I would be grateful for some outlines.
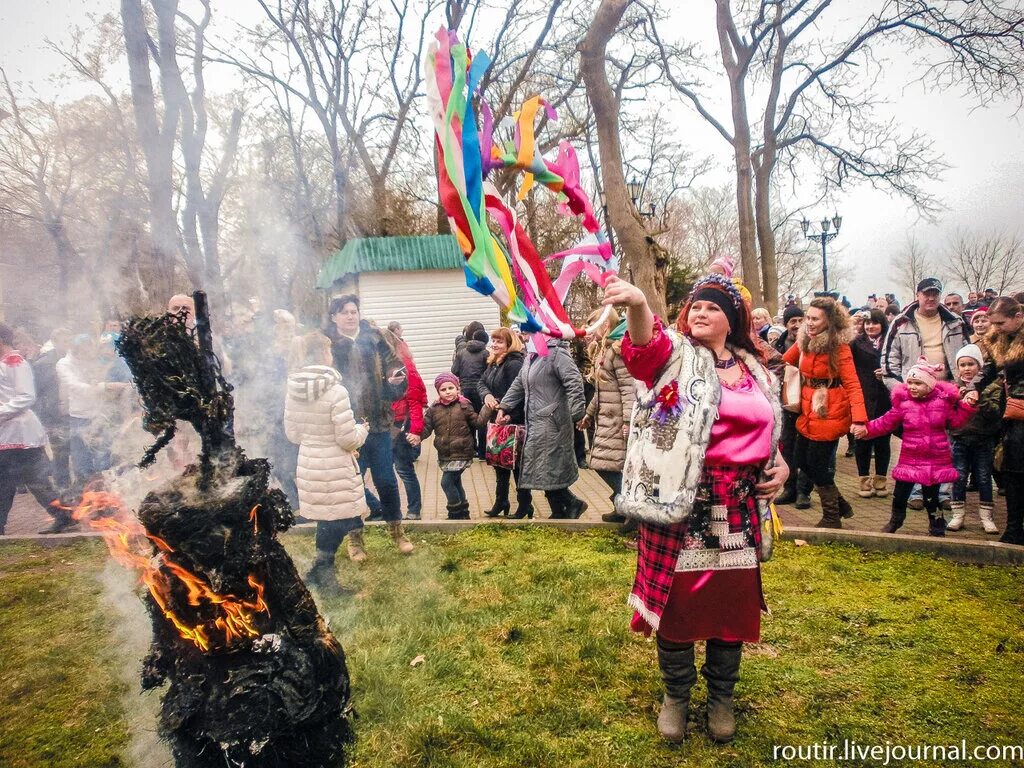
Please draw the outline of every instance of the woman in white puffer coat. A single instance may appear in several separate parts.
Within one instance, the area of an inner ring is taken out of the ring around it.
[[[315,561],[305,578],[308,585],[318,588],[325,595],[341,595],[344,591],[338,582],[334,566],[336,553],[346,534],[361,535],[366,504],[361,474],[358,467],[356,452],[363,444],[367,435],[366,425],[356,423],[341,375],[332,365],[330,340],[318,331],[298,338],[293,353],[293,369],[288,378],[284,423],[286,438],[300,446],[296,476],[301,516],[317,521]]]

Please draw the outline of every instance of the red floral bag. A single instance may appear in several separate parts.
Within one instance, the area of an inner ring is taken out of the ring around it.
[[[500,425],[489,423],[487,429],[485,452],[485,460],[491,466],[510,470],[514,468],[520,454],[525,436],[525,426],[512,424]]]

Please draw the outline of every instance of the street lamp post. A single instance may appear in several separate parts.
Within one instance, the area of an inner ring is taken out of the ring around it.
[[[656,210],[655,204],[649,201],[646,208],[641,207],[642,202],[641,198],[643,194],[643,186],[639,180],[634,176],[627,184],[628,192],[631,199],[632,203],[642,218],[646,221],[654,218]]]
[[[811,223],[806,217],[802,220],[801,225],[804,235],[809,239],[820,243],[822,252],[823,291],[827,293],[829,291],[828,278],[827,249],[827,244],[838,236],[842,221],[842,218],[837,212],[830,221],[826,216],[820,221],[820,233],[808,233]],[[834,232],[830,232],[830,226],[834,226]]]

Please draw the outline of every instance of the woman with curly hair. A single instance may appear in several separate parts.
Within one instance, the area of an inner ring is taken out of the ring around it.
[[[666,689],[658,722],[659,733],[670,742],[685,739],[690,694],[697,677],[693,642],[706,640],[706,660],[701,671],[708,684],[707,725],[710,737],[718,742],[731,741],[736,729],[732,700],[739,673],[743,642],[759,642],[760,613],[764,606],[759,567],[762,552],[760,503],[775,497],[789,473],[777,450],[782,412],[775,383],[753,336],[749,307],[732,281],[713,273],[696,282],[673,330],[654,317],[642,291],[615,276],[606,282],[604,304],[626,305],[628,329],[621,344],[622,358],[636,381],[636,405],[626,450],[619,510],[639,523],[637,571],[629,603],[635,610],[633,630],[656,633],[659,665]]]
[[[853,338],[849,316],[843,307],[830,297],[819,297],[812,300],[805,314],[805,322],[798,335],[797,342],[784,355],[785,363],[799,367],[801,377],[801,410],[797,422],[797,437],[794,453],[796,467],[804,471],[814,483],[821,499],[823,514],[816,527],[842,528],[841,518],[853,516],[852,507],[836,487],[834,459],[839,439],[850,432],[851,425],[863,426],[867,421],[867,412],[850,345]]]

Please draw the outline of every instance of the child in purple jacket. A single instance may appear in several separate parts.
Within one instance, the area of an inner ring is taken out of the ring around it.
[[[921,484],[926,509],[928,514],[930,535],[941,536],[945,535],[946,522],[938,508],[939,484],[956,481],[959,474],[953,465],[951,448],[946,430],[961,428],[974,413],[978,395],[973,391],[967,393],[961,401],[959,389],[953,383],[937,380],[944,372],[943,366],[931,364],[922,356],[908,373],[906,383],[898,384],[891,393],[892,409],[863,427],[853,427],[856,439],[870,439],[889,433],[903,426],[902,445],[899,461],[891,473],[895,481],[891,517],[883,532],[892,533],[901,527],[905,519],[907,503],[914,484]]]

